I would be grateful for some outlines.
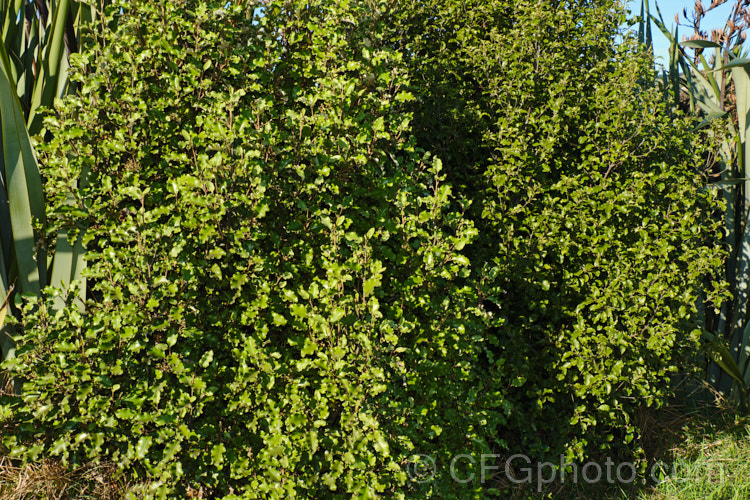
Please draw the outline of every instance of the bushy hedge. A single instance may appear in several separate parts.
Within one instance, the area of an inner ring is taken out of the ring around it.
[[[449,207],[451,187],[443,182],[440,160],[415,149],[405,105],[412,98],[400,53],[386,46],[379,31],[385,19],[376,10],[333,1],[268,5],[260,16],[247,6],[207,2],[182,3],[122,2],[109,12],[117,31],[102,30],[96,47],[74,61],[81,92],[64,103],[49,124],[55,138],[43,155],[53,216],[73,234],[85,227],[91,299],[82,313],[71,299],[63,310],[52,311],[52,302],[28,303],[14,371],[25,380],[22,397],[9,403],[18,431],[3,434],[5,444],[27,459],[50,454],[73,464],[106,457],[165,493],[183,498],[191,488],[227,498],[290,498],[301,496],[403,494],[407,462],[413,453],[447,453],[453,449],[471,449],[483,425],[503,421],[495,393],[481,394],[485,376],[474,363],[483,342],[475,291],[466,283],[470,262],[460,253],[477,235],[471,223]],[[87,184],[78,190],[72,184],[84,176]]]
[[[543,7],[532,1],[457,2],[435,0],[403,13],[401,45],[413,80],[424,83],[415,90],[414,129],[420,146],[443,157],[449,180],[475,202],[468,216],[479,230],[479,237],[467,254],[475,271],[489,278],[491,293],[483,299],[493,303],[504,325],[492,329],[485,365],[493,378],[505,380],[505,396],[515,410],[497,442],[498,448],[554,460],[562,451],[571,459],[612,452],[611,446],[630,443],[630,451],[637,451],[635,417],[640,407],[660,404],[668,393],[670,374],[691,369],[685,355],[695,350],[698,339],[696,301],[707,286],[706,307],[722,298],[722,284],[710,282],[721,267],[722,256],[715,193],[705,192],[701,155],[706,153],[693,134],[694,123],[671,112],[655,85],[651,59],[628,38],[617,40],[625,20],[621,6],[615,1],[550,2]]]
[[[47,123],[54,139],[41,147],[52,228],[86,235],[88,300],[83,309],[68,291],[49,290],[45,301],[26,300],[17,358],[8,365],[24,383],[21,396],[3,398],[3,443],[26,461],[51,454],[71,463],[110,459],[162,496],[183,497],[200,488],[218,498],[488,497],[496,481],[463,483],[452,480],[447,466],[457,454],[522,453],[539,459],[561,453],[581,458],[611,443],[631,442],[637,408],[662,399],[670,371],[695,340],[688,329],[703,279],[717,262],[709,194],[702,193],[687,123],[668,117],[656,94],[641,84],[651,76],[630,46],[612,43],[620,19],[611,2],[568,2],[540,10],[537,2],[345,2],[329,0],[258,3],[154,2],[116,2],[96,35],[96,44],[72,61],[80,92],[62,103]],[[439,469],[434,481],[414,480],[413,455],[430,455]],[[54,308],[56,293],[67,307]]]

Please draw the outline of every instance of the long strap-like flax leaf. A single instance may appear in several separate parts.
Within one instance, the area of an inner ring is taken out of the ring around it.
[[[675,104],[679,104],[680,93],[685,91],[690,101],[690,108],[701,121],[696,128],[706,127],[714,120],[728,116],[724,103],[726,90],[733,87],[736,99],[736,128],[733,119],[726,120],[726,134],[717,134],[706,128],[708,140],[715,139],[720,153],[721,177],[720,186],[727,202],[727,210],[725,214],[726,242],[730,251],[724,272],[734,298],[724,305],[711,337],[712,346],[722,352],[709,371],[709,380],[722,392],[727,393],[731,390],[740,397],[742,406],[746,406],[750,385],[750,310],[748,306],[750,282],[750,228],[746,222],[750,213],[750,118],[750,60],[718,43],[707,40],[691,40],[678,43],[677,34],[667,29],[657,3],[656,10],[659,17],[651,16],[656,25],[670,41],[670,64],[668,78],[672,87],[671,91]],[[701,69],[683,53],[680,47],[716,51],[711,64],[700,54]]]
[[[3,239],[3,250],[0,272],[0,295],[6,296],[10,289],[9,285],[16,272],[21,291],[39,294],[43,283],[46,279],[46,261],[37,259],[33,220],[44,220],[44,210],[42,184],[34,152],[14,84],[10,79],[5,64],[0,64],[0,177],[2,181],[0,201],[6,205],[0,208],[0,227],[10,228],[2,233]],[[5,359],[12,353],[13,346],[8,336],[2,333],[2,354]],[[7,61],[4,45],[0,44],[0,60]]]
[[[93,5],[76,0],[38,1],[31,3],[21,0],[0,0],[0,25],[1,29],[0,61],[0,295],[7,295],[11,283],[17,282],[18,292],[39,295],[46,285],[65,287],[75,280],[81,280],[83,261],[82,230],[75,241],[69,241],[67,231],[59,231],[52,259],[48,258],[45,247],[36,240],[41,234],[34,231],[35,223],[45,232],[45,205],[41,178],[31,137],[43,132],[41,116],[37,111],[42,107],[52,108],[55,99],[69,91],[68,76],[68,56],[80,43],[81,26],[97,19],[97,8]],[[13,349],[8,337],[0,335],[4,359]],[[85,299],[85,286],[81,286],[79,299]]]

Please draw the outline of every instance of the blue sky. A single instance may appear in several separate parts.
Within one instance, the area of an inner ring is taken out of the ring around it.
[[[691,17],[696,0],[658,0],[657,3],[667,27],[674,29],[675,21],[674,16],[679,13],[681,25],[685,23],[682,9],[686,8]],[[705,17],[701,24],[703,30],[708,31],[712,28],[723,27],[736,0],[728,0],[725,4],[715,9]],[[659,29],[652,25],[655,57],[663,57],[662,63],[666,65],[669,44],[667,40],[661,33]],[[641,0],[628,0],[627,4],[632,11],[636,15],[640,12]],[[689,35],[693,33],[689,27],[680,26],[678,36],[681,42],[683,35]],[[651,13],[656,16],[655,0],[649,0]],[[711,0],[703,0],[704,7],[710,6]]]

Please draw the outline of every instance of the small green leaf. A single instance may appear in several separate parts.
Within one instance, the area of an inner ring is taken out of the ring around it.
[[[224,456],[226,452],[226,449],[223,443],[218,444],[213,446],[211,450],[211,457],[212,465],[220,469],[224,461]]]
[[[346,313],[344,309],[340,307],[333,309],[331,316],[331,322],[333,323],[337,323],[340,319],[344,317]],[[371,293],[371,289],[370,292],[365,291],[366,295],[367,293]]]
[[[292,304],[290,308],[293,315],[301,319],[303,319],[307,317],[307,311],[304,305],[300,304]]]
[[[152,444],[152,437],[148,436],[142,436],[138,441],[135,450],[137,460],[138,459],[143,459],[146,455]]]
[[[309,339],[305,339],[304,345],[300,353],[304,356],[308,356],[312,354],[316,351],[317,347],[317,345]]]
[[[274,325],[277,326],[283,326],[287,324],[287,319],[283,316],[275,312],[272,312],[272,320]]]

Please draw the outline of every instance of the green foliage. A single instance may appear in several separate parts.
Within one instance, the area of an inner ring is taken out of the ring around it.
[[[444,156],[448,179],[476,202],[469,213],[481,235],[468,252],[474,267],[488,277],[485,300],[504,322],[491,330],[483,365],[501,385],[514,410],[495,447],[554,461],[561,452],[579,459],[626,445],[636,452],[638,408],[661,403],[669,387],[669,375],[686,368],[685,357],[698,343],[696,301],[713,271],[721,267],[718,226],[710,215],[718,207],[714,194],[700,190],[705,180],[698,175],[702,149],[694,144],[688,120],[672,117],[656,90],[644,84],[655,79],[649,62],[630,39],[614,44],[624,17],[614,1],[553,2],[547,9],[532,1],[508,2],[424,2],[403,18],[403,45],[414,80],[427,83],[415,90],[414,119],[419,145]],[[722,296],[718,283],[707,303]]]
[[[543,10],[536,1],[341,2],[332,0],[269,2],[210,2],[152,4],[139,1],[115,3],[91,49],[72,59],[73,77],[81,87],[45,124],[55,137],[41,152],[48,200],[49,242],[61,231],[74,238],[86,230],[88,301],[79,310],[75,287],[21,302],[24,325],[16,359],[5,363],[24,383],[22,395],[1,400],[3,444],[26,461],[52,454],[73,465],[106,458],[149,485],[154,496],[183,498],[195,488],[218,498],[373,497],[481,498],[497,494],[496,481],[461,483],[450,478],[449,465],[458,454],[523,453],[533,458],[584,457],[633,440],[637,409],[663,400],[669,376],[696,342],[690,326],[704,278],[719,261],[716,226],[709,217],[717,205],[693,169],[699,157],[682,119],[670,119],[656,92],[642,85],[653,77],[630,43],[613,44],[622,17],[610,1],[554,2]],[[434,481],[412,481],[414,455],[429,455],[438,467]]]
[[[73,465],[106,458],[151,484],[153,493],[184,498],[191,487],[225,498],[276,498],[348,496],[420,496],[440,487],[450,497],[472,488],[449,481],[421,485],[408,482],[406,465],[414,452],[446,457],[459,450],[479,453],[483,433],[503,423],[507,412],[501,396],[475,362],[484,340],[476,292],[469,284],[469,260],[460,253],[477,235],[445,183],[440,160],[415,149],[405,104],[412,99],[401,55],[386,44],[379,7],[333,1],[272,3],[259,16],[255,4],[208,2],[154,4],[140,1],[119,3],[109,13],[118,19],[116,31],[102,30],[93,49],[73,58],[73,78],[82,86],[78,96],[67,99],[47,125],[56,138],[42,150],[52,226],[76,235],[84,226],[90,296],[84,313],[76,307],[73,292],[48,289],[45,301],[27,299],[17,358],[7,364],[24,382],[22,396],[4,398],[4,444],[25,461],[52,454]],[[52,305],[58,296],[69,306],[55,312]]]
[[[45,203],[41,177],[31,137],[43,132],[40,108],[52,106],[54,100],[72,90],[68,80],[68,58],[86,38],[85,34],[97,17],[97,7],[79,1],[65,0],[59,2],[45,1],[4,0],[0,4],[0,147],[0,295],[4,295],[16,285],[19,293],[39,294],[46,285],[61,287],[81,278],[83,248],[80,241],[69,241],[64,233],[48,245],[40,244],[45,226]],[[0,332],[0,359],[13,357],[15,348],[10,336],[13,325],[7,324]],[[85,297],[85,287],[81,287],[81,296]],[[101,0],[102,7],[109,2]]]

